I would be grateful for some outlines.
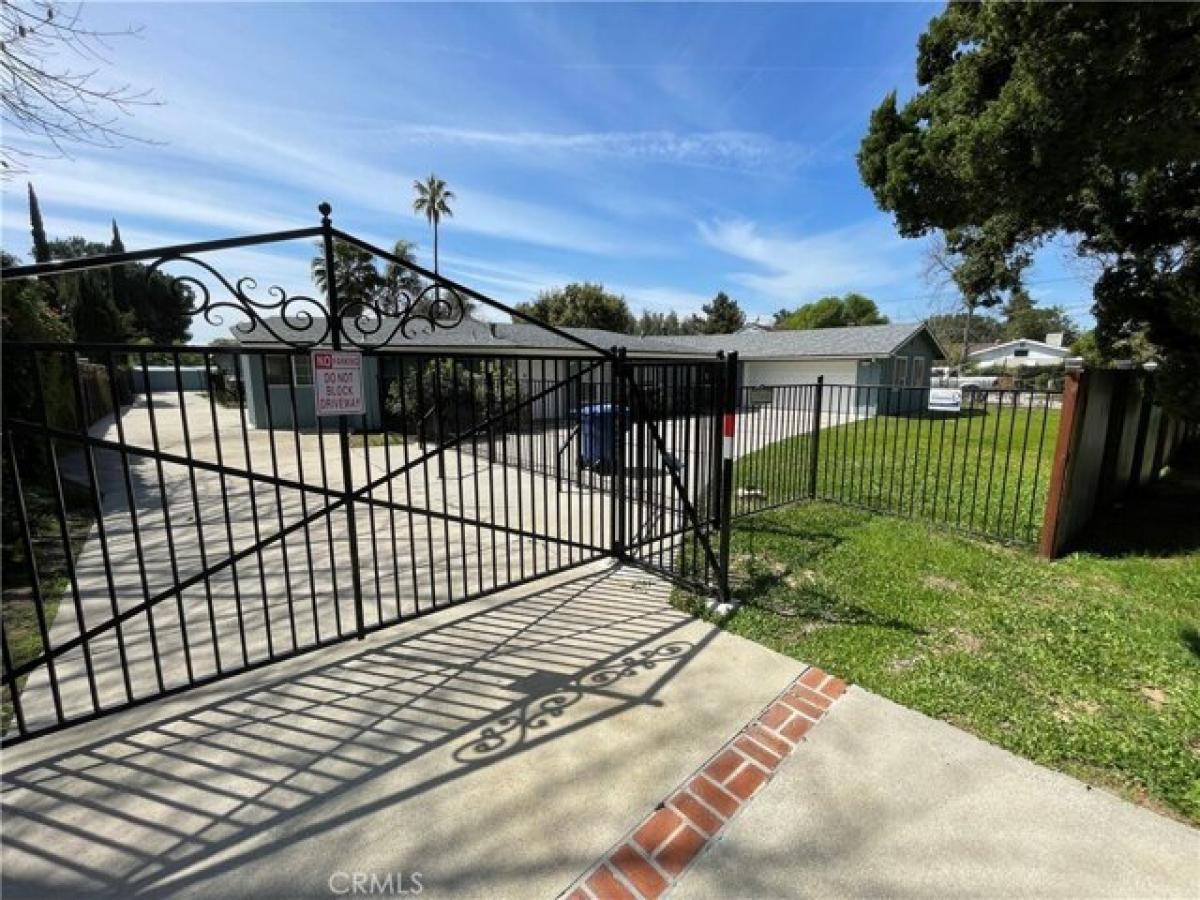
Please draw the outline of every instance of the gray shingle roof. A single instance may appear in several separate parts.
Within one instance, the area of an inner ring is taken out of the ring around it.
[[[562,330],[602,348],[625,347],[631,354],[709,356],[719,351],[737,351],[743,359],[837,358],[863,358],[889,355],[925,327],[922,322],[795,331],[743,331],[736,334],[638,337],[592,328],[566,328]],[[579,350],[583,347],[533,324],[484,322],[469,317],[456,326],[407,337],[395,336],[387,345],[434,348],[476,347],[509,350]],[[278,343],[271,331],[285,340],[303,341],[322,330],[323,322],[306,331],[300,322],[273,317],[268,319],[269,331],[258,323],[248,333],[235,326],[230,331],[239,342],[254,345],[270,345]],[[351,319],[346,321],[358,344],[377,347],[395,328],[387,323],[374,334],[361,332]]]
[[[395,320],[384,320],[379,330],[363,331],[352,318],[345,321],[347,330],[359,346],[379,346],[391,335],[387,345],[393,347],[411,347],[448,348],[477,346],[483,348],[513,350],[585,350],[580,345],[538,326],[524,323],[504,323],[486,322],[468,317],[457,325],[425,333],[419,323],[413,325],[411,338],[396,333]],[[245,326],[233,326],[229,332],[241,343],[251,345],[275,345],[281,341],[307,343],[324,330],[324,320],[316,320],[310,328],[295,318],[286,320],[277,316],[268,318],[266,327],[256,321],[251,329],[243,330]],[[660,338],[646,338],[589,328],[564,328],[562,330],[604,349],[620,346],[626,347],[631,353],[697,356],[708,352],[664,341]]]
[[[832,357],[855,358],[886,356],[895,351],[911,337],[926,326],[922,323],[900,323],[894,324],[803,330],[757,331],[749,330],[727,335],[713,335],[670,337],[658,339],[682,344],[711,352],[722,350],[727,352],[736,351],[745,359],[784,359],[804,357],[828,358]]]

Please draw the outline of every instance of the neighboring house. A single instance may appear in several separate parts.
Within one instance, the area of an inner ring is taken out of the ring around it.
[[[967,355],[967,361],[981,369],[1012,369],[1021,367],[1059,364],[1063,363],[1072,356],[1071,350],[1062,346],[1062,334],[1047,335],[1047,340],[1018,339],[978,348]]]
[[[840,403],[854,402],[860,413],[872,413],[878,406],[893,412],[923,406],[926,397],[908,388],[928,387],[932,362],[943,353],[929,329],[922,323],[788,331],[745,330],[727,335],[637,337],[594,329],[562,328],[601,347],[625,347],[631,359],[710,359],[719,351],[739,353],[739,387],[810,384],[823,376],[827,385],[853,386],[860,390],[836,392]],[[391,346],[434,355],[477,347],[488,355],[514,355],[513,374],[525,396],[566,377],[589,354],[582,348],[535,325],[485,322],[469,318],[454,327],[393,342]],[[256,427],[292,427],[292,391],[300,427],[315,427],[309,357],[305,354],[248,354],[241,358],[241,375],[246,388],[249,419]],[[365,415],[352,422],[353,427],[379,428],[386,383],[400,374],[400,355],[392,357],[385,351],[364,358]],[[246,333],[235,327],[230,331],[243,347],[265,349],[280,344],[261,324]],[[559,415],[561,401],[542,403],[534,411],[535,417]],[[268,322],[277,335],[301,334],[276,317]],[[543,362],[518,357],[549,353],[565,358]]]

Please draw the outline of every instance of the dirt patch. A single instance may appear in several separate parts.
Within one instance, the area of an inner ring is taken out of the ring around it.
[[[896,659],[888,663],[888,669],[893,672],[900,673],[912,670],[924,660],[924,656],[919,655],[913,657]]]
[[[948,644],[939,649],[941,653],[956,652],[962,652],[973,654],[980,652],[984,646],[983,640],[965,629],[951,628],[947,633],[949,640]]]
[[[949,593],[958,594],[963,594],[968,592],[967,588],[959,582],[953,579],[938,575],[927,575],[922,578],[922,583],[928,588]]]
[[[794,590],[800,590],[811,587],[818,582],[818,575],[814,570],[805,570],[790,574],[785,578],[784,582],[786,586]]]
[[[1139,691],[1141,698],[1150,706],[1157,711],[1162,709],[1168,703],[1168,698],[1166,692],[1159,688],[1148,686],[1144,686]]]
[[[1065,724],[1071,723],[1082,717],[1096,715],[1100,710],[1100,706],[1096,702],[1088,700],[1075,700],[1071,701],[1057,700],[1053,714],[1055,719]]]

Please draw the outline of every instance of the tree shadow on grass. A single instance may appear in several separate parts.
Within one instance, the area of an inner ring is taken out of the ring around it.
[[[1192,626],[1188,626],[1180,629],[1180,635],[1181,639],[1185,645],[1198,660],[1200,660],[1200,630]]]

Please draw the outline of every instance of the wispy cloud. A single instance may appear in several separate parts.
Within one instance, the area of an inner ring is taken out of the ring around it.
[[[524,153],[555,153],[746,170],[769,169],[774,173],[804,164],[814,158],[811,149],[791,142],[778,140],[758,132],[733,130],[684,133],[667,130],[590,132],[502,131],[426,126],[402,126],[393,132],[398,141],[424,145],[481,147]]]
[[[912,247],[896,235],[890,224],[881,219],[802,236],[766,231],[754,222],[738,219],[699,224],[700,237],[709,246],[754,265],[755,269],[733,273],[732,279],[765,299],[783,304],[810,300],[825,294],[856,290],[869,290],[916,283],[919,265]]]

